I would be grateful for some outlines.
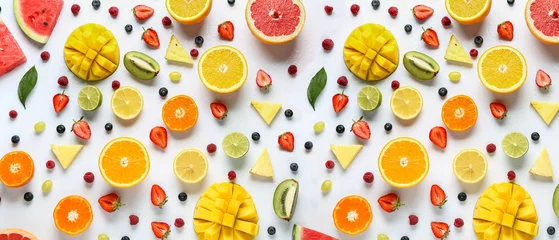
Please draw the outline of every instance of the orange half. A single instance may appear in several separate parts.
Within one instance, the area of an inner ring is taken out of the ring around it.
[[[34,164],[33,160],[30,155],[25,152],[21,151],[15,151],[5,154],[0,161],[0,181],[8,187],[14,188],[23,186],[29,182],[33,178],[34,174]]]
[[[144,180],[150,169],[150,159],[147,151],[143,144],[136,139],[125,137],[121,137],[111,141],[105,146],[100,155],[98,164],[102,177],[111,185],[115,187],[124,188],[135,186]]]
[[[414,186],[421,182],[425,178],[429,171],[430,165],[428,154],[423,145],[415,139],[406,137],[400,137],[392,140],[386,144],[379,155],[378,166],[382,178],[391,186],[399,188],[406,188]]]
[[[333,211],[333,217],[334,223],[337,229],[342,232],[349,235],[357,235],[367,230],[373,219],[373,215],[371,207],[369,203],[365,198],[356,195],[352,195],[344,198],[339,201]]]
[[[477,107],[473,99],[465,95],[457,95],[447,100],[442,107],[442,111],[441,116],[444,123],[450,130],[460,132],[465,131],[469,129],[474,126],[477,120],[478,114]]]
[[[82,233],[86,231],[89,227],[93,219],[93,214],[91,206],[88,200],[80,196],[73,195],[61,199],[55,208],[53,214],[54,221],[57,228],[62,232],[66,234],[74,236]]]
[[[198,119],[198,110],[197,106],[195,102],[191,97],[184,95],[178,95],[166,101],[162,109],[162,118],[166,126],[171,130],[180,132],[185,131],[189,129],[195,125]]]

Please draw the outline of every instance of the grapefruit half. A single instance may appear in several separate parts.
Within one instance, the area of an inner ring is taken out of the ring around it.
[[[291,41],[300,33],[304,25],[306,17],[306,13],[303,5],[300,0],[248,0],[245,13],[248,26],[252,33],[260,40],[266,43],[273,44],[279,44]]]
[[[528,0],[525,10],[525,19],[528,27],[533,35],[541,41],[545,43],[552,44],[559,44],[559,0]]]
[[[34,236],[34,235],[24,230],[13,228],[10,228],[6,229],[1,229],[0,232],[0,239],[6,239],[31,240],[38,240],[38,238]]]

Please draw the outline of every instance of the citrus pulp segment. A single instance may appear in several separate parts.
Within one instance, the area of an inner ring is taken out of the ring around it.
[[[243,86],[247,78],[248,72],[248,66],[245,57],[240,51],[233,47],[229,46],[217,46],[207,50],[201,57],[198,64],[198,74],[203,84],[210,90],[217,93],[231,93],[236,91]]]
[[[512,158],[519,158],[525,155],[527,152],[529,148],[529,144],[528,140],[522,133],[518,132],[512,132],[505,136],[502,141],[502,148],[506,155]]]
[[[445,5],[446,9],[450,16],[458,22],[462,24],[475,24],[480,22],[484,20],[489,13],[491,8],[492,0],[471,0],[467,1],[461,0],[445,0]]]
[[[480,181],[486,176],[488,165],[486,157],[483,153],[476,149],[465,149],[458,153],[455,157],[453,161],[453,171],[456,177],[461,181],[465,183],[472,184],[476,183]]]
[[[166,6],[167,10],[172,17],[177,21],[183,24],[193,24],[198,23],[202,21],[207,17],[210,12],[212,4],[212,0],[192,0],[188,1],[180,0],[166,0]]]
[[[559,7],[556,0],[528,0],[526,4],[525,11],[525,17],[526,23],[531,33],[537,38],[541,41],[548,44],[559,44],[559,25],[556,23],[559,18]]]
[[[111,107],[114,114],[119,118],[125,120],[130,120],[136,118],[141,112],[143,108],[144,101],[141,93],[138,89],[128,86],[124,86],[126,87],[121,87],[114,92],[111,99]]]
[[[379,155],[378,164],[379,171],[383,179],[391,186],[399,188],[406,188],[414,186],[421,182],[425,178],[429,171],[430,163],[427,151],[421,143],[414,139],[406,137],[400,137],[392,140],[385,145]]]
[[[101,92],[97,87],[93,86],[84,86],[80,91],[78,95],[78,103],[81,108],[86,111],[91,111],[95,110],[101,106],[103,97]]]
[[[343,52],[344,60],[348,68],[354,75],[363,80],[368,81],[375,81],[384,79],[389,76],[397,69],[399,62],[399,49],[396,39],[389,30],[379,24],[369,23],[360,26],[353,30],[345,41]]]
[[[469,129],[474,126],[477,121],[478,116],[478,112],[477,107],[474,101],[469,97],[465,95],[458,95],[449,99],[443,104],[441,112],[441,117],[446,127],[450,130],[460,132],[465,131]]]
[[[71,195],[73,196],[68,196],[60,200],[54,209],[53,214],[54,222],[58,230],[66,234],[74,236],[82,233],[86,231],[89,227],[93,219],[93,214],[91,206],[88,200],[83,197],[75,195]]]
[[[8,228],[6,229],[1,229],[0,232],[0,239],[4,239],[9,240],[13,239],[24,240],[37,240],[39,239],[32,234],[31,233],[21,229],[13,228]]]
[[[516,49],[512,47],[504,45],[500,45],[491,48],[485,51],[479,59],[478,62],[477,69],[480,80],[485,87],[491,91],[498,93],[510,93],[519,89],[524,83],[527,77],[528,69],[524,56]]]
[[[239,158],[243,156],[248,152],[250,143],[249,142],[247,137],[243,134],[239,132],[233,132],[225,136],[222,142],[222,147],[225,153],[230,157],[235,158]]]
[[[371,111],[377,109],[380,105],[382,101],[382,95],[378,88],[377,88],[373,86],[365,86],[363,87],[362,87],[358,94],[357,100],[359,107],[363,110],[367,111]]]
[[[150,169],[150,159],[147,151],[145,147],[142,143],[135,139],[127,137],[121,137],[112,140],[105,145],[99,157],[98,164],[100,172],[105,181],[114,187],[123,188],[131,187],[136,185],[143,181],[147,175]]]
[[[24,186],[26,184],[33,178],[34,174],[34,162],[30,155],[25,152],[21,151],[13,151],[4,155],[0,160],[0,180],[5,186],[13,188]]]
[[[332,214],[335,226],[340,231],[346,234],[354,236],[359,234],[367,230],[371,223],[373,218],[373,215],[371,207],[369,203],[365,198],[355,195],[351,195],[353,196],[348,196],[340,200],[335,207]]]
[[[248,27],[254,36],[264,43],[273,44],[279,44],[291,41],[299,35],[305,23],[306,17],[305,9],[303,3],[299,0],[248,0],[245,12],[245,16]]]
[[[175,131],[180,132],[185,131],[193,127],[197,123],[198,117],[198,108],[195,101],[191,97],[184,95],[178,95],[173,97],[166,101],[162,108],[162,118],[165,124],[171,131]]]
[[[391,109],[394,115],[401,119],[405,120],[409,120],[413,119],[418,116],[422,109],[423,101],[421,93],[416,89],[412,87],[406,86],[397,89],[393,94],[390,101]]]
[[[208,169],[208,164],[206,156],[200,151],[196,149],[187,149],[182,151],[175,157],[173,165],[175,176],[185,183],[197,183],[201,181],[206,177]]]

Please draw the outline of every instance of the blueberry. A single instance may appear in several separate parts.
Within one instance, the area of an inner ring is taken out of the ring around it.
[[[462,192],[461,191],[458,195],[459,202],[460,201],[466,201],[467,197],[466,193]]]
[[[199,46],[203,45],[204,41],[204,38],[201,36],[197,36],[195,39],[195,43],[198,47]]]
[[[163,87],[162,86],[159,90],[159,95],[162,97],[166,97],[168,95],[168,91],[167,88]]]
[[[371,4],[372,6],[375,10],[379,8],[380,4],[380,1],[378,0],[372,0]]]
[[[531,139],[534,141],[538,141],[540,138],[540,134],[537,132],[533,132],[531,135]]]
[[[291,163],[290,166],[291,171],[295,171],[294,172],[298,170],[298,164],[296,163]]]
[[[446,88],[442,87],[438,90],[438,93],[440,97],[444,97],[446,96],[448,92]]]
[[[13,135],[11,138],[11,142],[14,144],[18,144],[20,140],[20,137],[17,135]]]
[[[401,240],[410,240],[409,237],[405,236],[401,237]]]
[[[513,3],[514,5],[515,0],[507,0],[507,3],[512,5]]]
[[[306,141],[304,145],[305,149],[309,150],[313,148],[313,143],[310,141]]]
[[[125,31],[128,33],[132,32],[133,27],[132,26],[131,24],[127,24],[125,27]]]
[[[56,131],[60,134],[64,133],[66,129],[64,125],[58,125],[56,129]]]
[[[24,195],[24,200],[28,202],[32,201],[34,197],[32,193],[30,192],[26,192]]]
[[[549,226],[547,229],[547,233],[550,235],[554,235],[555,233],[555,228],[553,226]]]
[[[346,128],[342,125],[338,125],[336,128],[336,132],[340,134],[344,133],[345,129]]]
[[[392,125],[391,123],[386,123],[384,126],[385,131],[391,131],[393,126]]]
[[[92,3],[92,5],[95,10],[99,9],[99,8],[101,4],[100,0],[93,0]]]
[[[284,113],[287,118],[291,118],[293,115],[293,111],[290,109],[286,109]]]
[[[276,231],[275,227],[271,226],[269,227],[268,227],[267,231],[269,235],[275,235]]]
[[[110,123],[106,123],[105,126],[105,130],[108,131],[112,131],[113,127],[114,126]]]
[[[127,236],[124,236],[120,239],[123,240],[129,240],[131,239]]]
[[[483,38],[480,36],[476,36],[474,40],[474,42],[479,48],[483,43]]]
[[[2,9],[0,6],[0,13]]]
[[[253,137],[251,138],[255,141],[259,141],[261,136],[260,135],[258,132],[253,132],[251,137]]]
[[[235,0],[227,0],[228,3],[232,5],[233,4],[235,3]]]
[[[178,199],[183,202],[187,200],[187,194],[185,192],[181,192],[180,194],[179,192]]]
[[[410,33],[412,30],[412,25],[408,24],[406,24],[404,28],[404,29],[406,33]]]

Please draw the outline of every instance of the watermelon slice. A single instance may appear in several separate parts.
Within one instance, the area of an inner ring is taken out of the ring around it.
[[[44,44],[47,42],[54,29],[63,6],[63,0],[13,0],[15,16],[18,24],[24,33],[30,38],[37,42]]]
[[[13,36],[4,23],[0,17],[0,76],[1,76],[9,72],[18,66],[26,62],[26,58],[24,54],[19,45]]]
[[[325,234],[305,227],[294,224],[293,228],[292,237],[293,240],[338,240],[338,239]]]

